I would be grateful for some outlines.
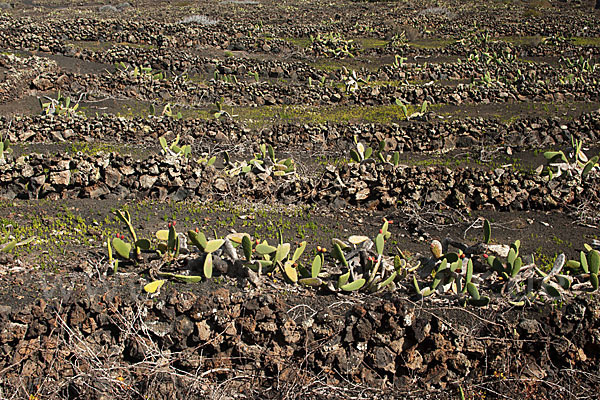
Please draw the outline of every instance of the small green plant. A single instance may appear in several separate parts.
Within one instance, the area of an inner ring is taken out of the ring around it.
[[[221,98],[220,101],[215,101],[215,105],[217,108],[213,115],[215,119],[219,119],[222,117],[228,117],[229,119],[233,119],[239,115],[235,115],[231,114],[223,109],[224,98]]]
[[[318,33],[316,36],[310,35],[310,40],[313,51],[318,54],[339,58],[343,58],[347,57],[354,58],[358,51],[358,45],[352,40],[347,40],[343,38],[339,32],[332,32],[325,34]]]
[[[551,36],[542,38],[541,43],[541,44],[551,46],[558,46],[564,44],[568,42],[567,38],[561,35],[553,35]]]
[[[254,78],[255,82],[260,82],[259,73],[256,71],[252,71],[254,72],[250,72],[247,74],[253,78]]]
[[[584,58],[582,54],[579,58],[573,59],[565,57],[561,57],[559,60],[559,63],[566,68],[571,70],[577,74],[590,74],[594,73],[597,67],[597,64],[593,62],[591,58]]]
[[[115,213],[118,219],[125,223],[132,238],[135,250],[135,255],[139,258],[142,250],[150,250],[150,244],[149,240],[145,239],[139,239],[138,241],[137,235],[133,226],[132,220],[129,211],[125,210],[116,210]]]
[[[180,238],[175,229],[176,221],[168,222],[168,229],[162,230],[157,231],[155,235],[158,242],[156,249],[157,253],[162,257],[166,258],[170,260],[176,259],[179,255],[180,249]]]
[[[359,84],[367,84],[370,78],[364,79],[357,76],[356,70],[353,70],[350,73],[345,66],[342,67],[341,78],[345,86],[346,93],[352,93],[359,89]]]
[[[213,74],[213,78],[215,82],[217,81],[221,81],[226,83],[237,84],[238,82],[236,75],[232,74],[223,74],[221,73],[217,70],[215,70]]]
[[[390,41],[389,45],[393,48],[400,48],[408,45],[408,39],[407,39],[405,31],[393,35],[392,39]]]
[[[366,236],[350,236],[347,243],[336,238],[332,240],[332,249],[330,253],[331,257],[339,263],[340,272],[337,278],[337,283],[329,282],[327,287],[331,290],[354,291],[363,289],[372,292],[381,290],[393,284],[403,265],[394,258],[387,257],[384,250],[386,241],[390,238],[391,234],[388,229],[391,221],[384,220],[382,227],[372,241]]]
[[[274,149],[271,145],[261,144],[259,147],[259,152],[254,154],[252,160],[233,163],[229,160],[229,155],[225,152],[225,162],[227,165],[226,173],[230,176],[237,176],[241,174],[245,174],[250,172],[259,173],[263,173],[269,175],[281,177],[290,177],[295,176],[296,172],[295,162],[292,158],[288,158],[280,160],[276,158]]]
[[[212,278],[213,272],[213,253],[219,249],[227,242],[223,239],[219,239],[207,240],[206,236],[201,232],[197,229],[194,231],[188,231],[188,237],[193,244],[205,254],[203,265],[203,270],[204,276],[208,279]]]
[[[583,280],[587,279],[591,285],[593,291],[598,290],[599,285],[600,253],[596,250],[589,248],[587,253],[583,251],[580,252],[580,257],[578,261],[572,260],[567,261],[567,266],[579,273],[583,273]]]
[[[172,155],[177,157],[182,156],[187,158],[191,153],[191,146],[187,145],[179,146],[180,135],[178,134],[175,140],[169,145],[166,140],[164,136],[159,137],[159,141],[162,150],[164,154],[168,155]]]
[[[126,73],[131,77],[136,78],[141,76],[150,78],[156,80],[161,80],[165,79],[165,74],[161,71],[153,71],[152,67],[136,66],[132,66],[122,61],[115,64],[115,69],[118,71],[122,71]]]
[[[595,156],[589,159],[582,150],[583,143],[581,140],[571,137],[571,148],[567,156],[562,150],[556,151],[545,151],[544,156],[548,162],[545,171],[551,179],[561,176],[562,174],[577,175],[584,179],[593,169],[598,168],[599,155]]]
[[[81,113],[77,111],[79,107],[79,103],[72,105],[71,98],[63,96],[60,91],[59,91],[56,99],[46,96],[43,98],[49,101],[45,102],[40,98],[38,98],[39,103],[43,114],[48,115],[55,116],[73,116]]]
[[[0,134],[0,165],[2,165],[6,163],[6,156],[12,153],[12,148],[10,148],[10,142],[9,140],[4,138],[2,134]]]
[[[179,120],[183,118],[181,111],[178,111],[176,114],[172,109],[172,105],[168,102],[164,107],[162,113],[162,115]],[[154,116],[154,105],[151,105],[151,112]]]
[[[351,149],[350,153],[350,157],[353,162],[360,163],[370,159],[373,154],[373,148],[369,146],[365,147],[362,143],[358,142],[356,134],[354,137],[354,141],[356,145],[356,149]],[[386,143],[382,140],[378,145],[378,149],[375,153],[375,159],[382,163],[390,163],[394,166],[399,166],[400,156],[399,151],[395,151],[392,155],[384,155],[384,151]]]
[[[506,262],[504,263],[498,258],[494,256],[489,256],[487,260],[488,264],[492,267],[493,270],[497,272],[502,279],[507,280],[516,276],[519,272],[523,264],[522,258],[519,255],[520,241],[516,240],[510,247]]]
[[[407,61],[407,58],[399,55],[395,55],[394,60],[393,64],[392,62],[392,67],[397,69],[402,67],[403,66],[405,61]]]

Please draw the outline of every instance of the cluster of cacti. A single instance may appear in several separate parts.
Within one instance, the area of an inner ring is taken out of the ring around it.
[[[581,277],[583,281],[589,281],[593,291],[598,290],[599,284],[599,278],[598,278],[600,266],[600,253],[597,251],[586,245],[587,253],[581,250],[579,260],[571,260],[567,261],[567,266],[574,270],[576,272],[581,273]]]
[[[221,99],[216,101],[215,102],[216,109],[213,113],[213,115],[215,119],[219,119],[224,116],[229,118],[230,119],[234,119],[232,118],[239,116],[228,112],[223,109],[224,98],[222,96]]]
[[[331,290],[353,291],[362,289],[372,292],[381,290],[393,284],[399,273],[406,264],[401,262],[398,258],[387,257],[384,253],[385,242],[390,236],[389,227],[390,221],[385,220],[379,232],[373,240],[365,236],[350,236],[346,242],[333,238],[331,255],[340,270],[337,276],[337,283],[328,282],[327,286]]]
[[[493,270],[497,272],[502,279],[507,280],[514,277],[518,274],[520,270],[523,265],[523,260],[519,255],[520,241],[516,240],[513,244],[510,245],[510,249],[507,257],[506,262],[502,262],[498,257],[494,256],[489,256],[487,259],[488,264]]]
[[[45,102],[40,98],[38,98],[39,103],[43,114],[48,115],[55,115],[59,116],[66,115],[72,116],[78,113],[79,103],[74,104],[76,105],[71,105],[71,98],[62,96],[60,89],[56,99],[45,96],[43,97],[49,102]]]
[[[181,246],[180,238],[175,228],[176,224],[176,220],[168,224],[168,230],[161,230],[157,231],[155,235],[158,241],[158,246],[157,244],[156,250],[159,256],[168,258],[169,259],[176,259],[179,255],[180,250]]]
[[[341,71],[341,79],[345,86],[346,93],[350,93],[354,92],[360,88],[359,84],[367,84],[369,80],[369,75],[366,79],[358,76],[355,70],[350,71],[344,66]]]
[[[418,111],[410,113],[406,105],[403,100],[397,98],[394,103],[399,107],[403,114],[404,119],[409,120],[412,118],[416,118],[421,117],[427,113],[429,108],[429,102],[426,100],[424,100],[420,107]]]
[[[597,155],[589,159],[582,150],[583,141],[571,137],[571,148],[568,154],[569,158],[562,150],[556,151],[546,151],[543,156],[548,160],[548,164],[544,170],[548,175],[552,179],[566,173],[579,175],[584,179],[594,168],[598,168],[599,155]]]
[[[257,174],[264,174],[281,177],[288,176],[295,176],[296,172],[295,163],[292,158],[280,159],[276,159],[274,149],[271,145],[261,144],[259,147],[259,152],[254,154],[254,156],[251,160],[232,163],[227,152],[224,153],[224,161],[226,165],[226,173],[230,176],[235,176],[248,173],[252,171]]]
[[[356,149],[351,149],[350,154],[351,159],[353,162],[360,163],[370,159],[373,154],[373,148],[369,146],[365,147],[362,143],[358,142],[357,136],[354,136],[354,141],[356,145]],[[390,163],[395,166],[398,166],[400,158],[400,155],[398,151],[396,151],[391,155],[384,155],[383,151],[384,151],[386,143],[382,139],[379,143],[377,151],[375,154],[375,159],[380,162],[385,163]]]
[[[183,117],[181,111],[177,111],[177,113],[174,112],[170,103],[167,103],[164,107],[162,113],[162,115],[178,120],[182,119]],[[154,106],[152,103],[151,108],[151,112],[154,116],[155,113]]]
[[[507,297],[510,304],[520,306],[542,299],[558,300],[564,298],[565,290],[590,287],[594,291],[598,289],[598,277],[600,266],[600,253],[586,245],[588,252],[581,252],[579,261],[569,260],[562,254],[557,257],[551,270],[546,272],[536,266],[532,258],[525,266],[520,254],[520,243],[517,239],[511,246],[491,244],[491,223],[483,219],[483,241],[471,246],[447,239],[442,242],[435,240],[430,245],[431,257],[397,255],[391,256],[384,251],[386,242],[390,237],[389,227],[392,222],[386,220],[373,239],[362,235],[353,235],[344,240],[332,239],[331,250],[317,246],[315,255],[306,260],[302,258],[307,248],[306,241],[299,243],[294,251],[291,244],[284,241],[283,234],[279,230],[277,245],[254,239],[247,233],[232,233],[223,238],[208,239],[199,229],[187,231],[187,236],[176,232],[176,222],[169,223],[168,229],[156,231],[156,240],[138,239],[133,227],[130,214],[126,211],[116,211],[118,218],[126,224],[133,242],[129,244],[121,234],[107,242],[109,263],[116,273],[119,260],[131,262],[140,260],[141,251],[156,253],[163,262],[175,266],[181,254],[188,258],[198,255],[203,271],[198,276],[155,270],[151,277],[160,277],[143,289],[150,293],[157,291],[167,278],[188,282],[199,282],[202,278],[211,279],[214,274],[215,257],[223,262],[248,268],[258,280],[264,275],[281,276],[287,283],[344,292],[361,291],[374,292],[388,288],[394,290],[400,286],[410,287],[406,278],[412,275],[412,286],[419,296],[428,297],[435,294],[457,299],[462,305],[487,306],[491,298],[480,293],[482,285]],[[0,247],[0,251],[8,251],[20,243],[13,242]],[[187,247],[188,242],[194,245],[199,251],[190,253]],[[457,247],[457,251],[448,251],[449,246]],[[572,270],[562,274],[564,266]]]
[[[213,77],[215,81],[224,81],[222,82],[237,84],[238,82],[236,75],[232,74],[222,74],[217,71],[219,70],[215,70],[213,74]]]
[[[315,36],[311,35],[309,37],[311,43],[315,51],[331,56],[339,58],[349,57],[354,58],[358,50],[357,44],[352,40],[347,40],[342,37],[340,33],[336,32],[331,32],[326,34],[322,34],[320,33]]]
[[[121,61],[122,62],[115,63],[115,69],[122,71],[126,73],[130,76],[135,78],[141,76],[148,77],[155,80],[162,80],[165,78],[165,74],[162,71],[154,72],[151,67],[136,66],[132,66]]]
[[[520,246],[519,239],[509,246],[490,244],[491,236],[491,226],[488,220],[483,220],[484,241],[470,247],[445,238],[444,245],[435,239],[430,246],[434,258],[422,259],[423,268],[413,276],[413,285],[418,294],[424,297],[435,293],[456,295],[469,294],[468,298],[462,298],[462,303],[480,306],[489,304],[489,297],[480,295],[478,286],[488,281],[490,289],[499,288],[500,294],[509,298],[508,302],[515,306],[522,306],[538,299],[562,300],[568,289],[584,289],[588,283],[594,291],[598,286],[598,270],[600,266],[600,253],[588,246],[588,253],[581,252],[579,261],[571,260],[566,262],[565,254],[558,255],[550,271],[545,272],[535,264],[533,257],[525,264],[519,254]],[[422,278],[432,277],[432,281],[423,288],[419,285],[418,276]],[[461,249],[456,253],[444,253],[450,243]],[[575,274],[561,273],[565,265]],[[498,286],[494,280],[494,276],[504,284]],[[474,276],[475,263],[480,272]],[[479,262],[478,253],[483,257],[484,263]],[[488,252],[497,254],[489,256]],[[575,280],[581,283],[574,284]]]
[[[579,74],[590,74],[594,72],[598,66],[592,59],[591,57],[585,59],[582,54],[580,57],[575,59],[564,57],[560,57],[559,61],[565,68],[570,69]]]
[[[436,292],[442,294],[449,293],[461,297],[463,303],[468,303],[477,306],[486,306],[489,302],[489,297],[480,295],[478,288],[473,278],[473,263],[472,254],[465,254],[461,249],[456,252],[444,252],[444,247],[441,242],[435,240],[430,244],[430,249],[433,257],[421,261],[422,269],[413,275],[413,285],[417,293],[424,297],[430,296]],[[423,278],[432,277],[431,283],[427,286],[421,288],[418,281],[418,276]],[[466,298],[461,296],[467,294]]]
[[[300,263],[300,259],[306,248],[307,242],[300,242],[292,254],[291,249],[291,244],[284,242],[282,233],[278,231],[279,243],[275,246],[271,245],[265,240],[252,242],[250,236],[246,234],[242,236],[241,243],[246,266],[259,274],[280,272],[287,281],[294,284],[299,282],[306,283],[303,279],[308,277],[306,270]]]
[[[404,64],[404,62],[408,60],[408,59],[409,58],[398,55],[395,55],[394,60],[393,64],[392,62],[392,67],[395,68],[401,68]]]
[[[188,157],[191,153],[191,146],[187,145],[179,146],[180,135],[178,134],[175,140],[169,145],[168,144],[164,136],[161,136],[159,139],[160,144],[163,152],[167,155],[179,156]]]
[[[213,253],[220,249],[225,243],[225,239],[219,239],[207,240],[206,236],[202,232],[189,230],[188,233],[188,237],[193,244],[205,254],[203,265],[203,272],[204,276],[208,279],[212,278],[213,272]]]
[[[132,245],[128,242],[125,241],[125,236],[121,234],[117,234],[111,241],[107,240],[108,259],[110,264],[113,265],[113,271],[116,272],[118,270],[119,260],[130,260],[131,258]],[[152,245],[148,239],[138,239],[133,226],[130,213],[126,210],[117,210],[115,213],[119,220],[125,223],[131,236],[136,259],[140,258],[142,250],[149,250]],[[115,253],[119,258],[115,259],[113,256],[113,248]]]

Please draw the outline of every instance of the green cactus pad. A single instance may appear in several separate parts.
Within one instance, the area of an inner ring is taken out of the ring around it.
[[[261,255],[271,254],[277,251],[277,248],[267,244],[268,243],[261,243],[256,246],[256,252]]]
[[[130,259],[131,245],[125,242],[119,238],[113,238],[112,242],[112,246],[115,250],[115,251],[121,258],[126,259]]]
[[[521,257],[519,257],[515,259],[513,265],[512,263],[511,277],[513,277],[514,278],[519,272],[521,268],[523,263]]]
[[[377,290],[380,290],[386,287],[392,283],[397,276],[398,274],[395,270],[387,279],[377,285]]]
[[[381,230],[381,234],[383,234],[385,236],[388,232],[389,227],[389,223],[386,219],[383,224]]]
[[[188,232],[188,237],[192,243],[193,244],[201,250],[204,251],[205,247],[206,247],[207,241],[205,235],[201,232],[196,232],[191,230],[189,231]]]
[[[346,285],[350,277],[350,271],[348,271],[348,272],[342,275],[338,278],[338,283],[337,287],[340,288],[345,285]]]
[[[378,234],[375,240],[376,250],[377,254],[381,256],[382,255],[384,250],[385,240],[383,234]]]
[[[156,232],[156,238],[160,241],[164,241],[165,243],[168,239],[169,231],[167,230],[160,230]]]
[[[476,300],[480,299],[480,295],[476,285],[471,282],[470,282],[468,283],[467,284],[467,290],[472,299]]]
[[[300,243],[300,245],[295,251],[293,255],[291,260],[295,262],[296,261],[301,257],[306,248],[307,243],[308,242],[304,241]]]
[[[587,256],[588,260],[589,271],[597,275],[599,273],[600,265],[600,254],[597,250],[593,250],[589,252]]]
[[[290,251],[290,244],[288,243],[284,243],[279,245],[278,246],[274,258],[276,262],[282,262],[288,255]]]
[[[577,270],[581,267],[581,263],[578,261],[572,260],[568,260],[565,265],[566,265],[566,267],[576,270]]]
[[[369,237],[361,235],[353,235],[349,237],[348,236],[348,241],[355,246],[360,244],[368,240],[369,238]]]
[[[298,283],[302,284],[300,285],[315,287],[320,287],[323,283],[323,281],[319,278],[315,277],[311,277],[309,278],[305,278],[299,279]]]
[[[580,263],[581,267],[585,273],[589,273],[589,268],[588,261],[586,255],[582,250],[580,253]]]
[[[338,243],[333,243],[333,248],[331,252],[332,257],[336,258],[338,260],[346,267],[348,266],[348,263]]]
[[[563,162],[568,163],[568,161],[565,155],[562,151],[548,151],[543,154],[545,158],[551,162],[554,162],[559,160]]]
[[[581,175],[582,178],[585,178],[593,168],[598,162],[599,158],[599,156],[595,156],[592,158],[584,165]]]
[[[213,268],[213,264],[212,253],[208,253],[206,256],[203,266],[203,268],[204,276],[209,279],[212,277]]]
[[[143,289],[144,289],[144,291],[150,294],[154,293],[158,290],[164,285],[165,281],[166,280],[157,280],[152,282],[145,285]]]
[[[0,252],[1,252],[7,253],[13,250],[16,246],[17,242],[16,240],[13,240],[4,244],[0,245]]]
[[[252,243],[249,237],[250,236],[244,236],[242,239],[242,246],[244,254],[245,257],[247,261],[250,261],[252,256]]]
[[[591,273],[590,276],[590,282],[594,291],[598,290],[599,285],[599,281],[598,276],[596,273]]]
[[[321,256],[317,254],[313,260],[311,268],[311,276],[312,278],[316,278],[319,274],[321,271],[323,260]]]
[[[216,240],[211,240],[207,242],[205,248],[204,246],[204,251],[207,253],[212,253],[219,249],[225,242],[223,239],[214,239]]]
[[[362,278],[354,281],[350,283],[340,286],[340,289],[344,291],[354,291],[358,290],[362,288],[366,282],[366,280]]]
[[[298,281],[298,272],[296,268],[294,268],[294,262],[290,260],[289,260],[287,261],[286,261],[283,267],[283,271],[285,275],[285,276],[289,281],[293,283],[297,283]]]
[[[333,238],[332,241],[332,245],[335,244],[336,244],[341,248],[339,249],[345,250],[349,248],[350,246],[341,240],[336,238]]]
[[[507,258],[507,261],[509,265],[513,265],[514,261],[515,261],[517,256],[517,253],[512,247],[509,251]]]
[[[491,226],[488,220],[486,219],[485,219],[483,224],[484,232],[484,238],[483,242],[486,244],[489,244],[491,239]]]
[[[421,290],[418,283],[416,276],[413,276],[413,285],[415,289],[418,294],[421,294]]]
[[[543,285],[544,289],[549,296],[553,298],[561,298],[560,293],[557,288],[552,285],[548,284],[545,284]]]
[[[139,239],[139,240],[135,242],[135,247],[146,251],[150,249],[151,245],[150,241],[147,239]]]
[[[448,262],[450,264],[454,263],[460,259],[460,257],[458,253],[454,252],[450,252],[443,255],[442,258]]]

